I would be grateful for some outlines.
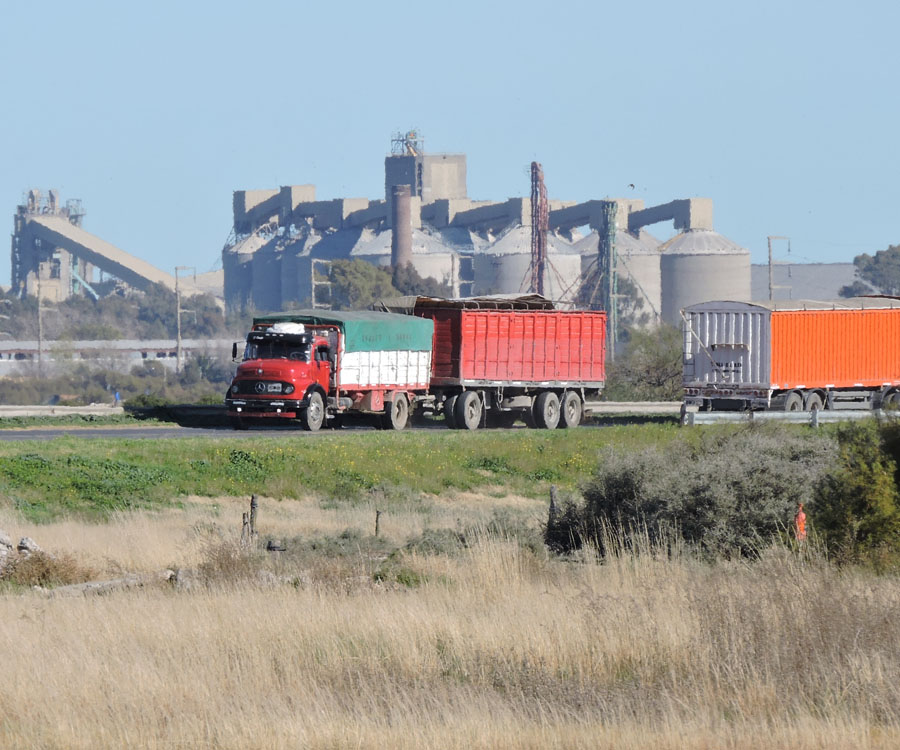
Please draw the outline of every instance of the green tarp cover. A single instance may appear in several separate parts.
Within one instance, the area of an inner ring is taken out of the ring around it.
[[[312,325],[319,324],[330,324],[339,326],[344,335],[344,351],[350,352],[407,350],[414,351],[429,351],[432,346],[433,324],[431,320],[408,315],[366,311],[299,310],[254,317],[254,325],[282,322],[294,322]]]

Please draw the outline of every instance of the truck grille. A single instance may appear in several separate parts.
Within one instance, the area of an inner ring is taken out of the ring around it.
[[[294,388],[292,384],[275,381],[251,380],[243,380],[233,384],[229,392],[234,395],[240,394],[243,395],[272,395],[277,396],[293,394]]]

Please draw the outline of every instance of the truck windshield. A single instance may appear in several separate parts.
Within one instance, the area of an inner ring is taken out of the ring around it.
[[[263,359],[286,359],[303,362],[309,362],[310,348],[309,344],[280,339],[257,341],[248,341],[244,353],[244,360]]]

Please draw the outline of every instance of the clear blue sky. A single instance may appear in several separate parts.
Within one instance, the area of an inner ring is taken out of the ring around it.
[[[634,195],[651,204],[702,195],[714,199],[716,229],[752,251],[754,262],[764,262],[768,234],[789,235],[794,260],[846,261],[900,242],[898,120],[900,4],[893,2],[618,2],[301,3],[169,2],[139,3],[46,0],[40,4],[4,3],[0,24],[0,74],[3,102],[0,124],[0,207],[11,234],[13,213],[27,187],[59,188],[62,199],[81,198],[87,211],[84,228],[170,272],[176,264],[211,270],[230,231],[232,190],[313,182],[319,198],[383,196],[383,162],[393,131],[416,126],[425,135],[427,151],[467,153],[469,196],[497,200],[529,193],[528,163],[542,161],[550,197],[571,200]],[[10,283],[6,250],[0,261],[0,284]]]

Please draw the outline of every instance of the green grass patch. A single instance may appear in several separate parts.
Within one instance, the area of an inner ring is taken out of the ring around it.
[[[129,426],[145,426],[158,420],[139,419],[127,413],[110,415],[75,414],[52,416],[15,417],[6,417],[0,418],[0,429],[8,429],[68,427],[78,427]]]
[[[190,494],[209,496],[262,494],[280,498],[318,496],[323,504],[351,504],[376,499],[383,508],[431,495],[503,485],[509,492],[529,497],[545,497],[551,482],[573,491],[593,474],[602,447],[613,444],[627,449],[669,442],[679,431],[671,425],[635,425],[603,428],[549,431],[527,430],[496,432],[352,432],[311,436],[280,432],[272,437],[251,436],[220,439],[80,439],[76,434],[45,442],[31,441],[0,444],[0,500],[18,508],[28,518],[41,521],[71,514],[100,520],[114,510],[169,505]]]

